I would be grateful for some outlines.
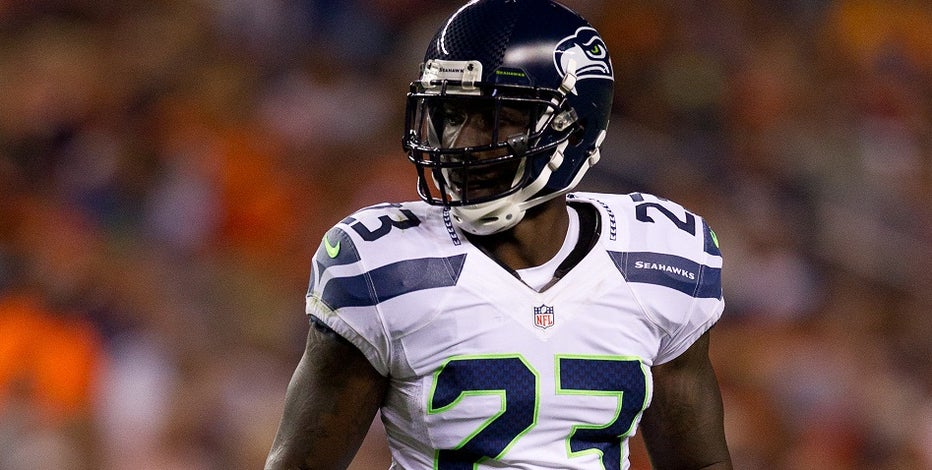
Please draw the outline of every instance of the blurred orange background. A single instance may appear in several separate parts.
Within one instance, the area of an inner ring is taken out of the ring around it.
[[[300,356],[307,327],[303,307],[311,257],[325,230],[361,205],[415,198],[414,173],[400,147],[405,94],[434,29],[460,4],[449,0],[0,0],[0,450],[0,469],[260,469],[275,433],[291,371]],[[725,258],[726,315],[713,332],[713,355],[726,403],[726,430],[737,469],[932,469],[932,49],[932,4],[923,0],[567,0],[601,31],[613,57],[616,79],[614,116],[602,158],[580,190],[650,192],[676,201],[706,217],[719,234]],[[352,468],[387,469],[389,461],[377,422]],[[642,446],[633,445],[633,469],[649,469]]]

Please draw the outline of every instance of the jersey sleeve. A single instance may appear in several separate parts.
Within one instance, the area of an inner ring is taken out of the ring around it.
[[[719,320],[724,310],[724,299],[721,280],[723,262],[716,235],[703,218],[695,216],[697,242],[684,244],[679,254],[671,255],[671,264],[675,263],[681,266],[689,282],[683,284],[676,294],[668,294],[669,305],[660,298],[651,305],[655,317],[663,323],[666,334],[662,337],[655,364],[661,364],[671,361],[680,355]],[[665,273],[669,274],[669,268],[663,268]]]
[[[374,299],[377,291],[370,273],[347,224],[341,222],[327,232],[313,258],[309,287],[306,297],[306,314],[323,323],[357,347],[381,375],[388,375],[391,342],[387,334],[378,304]]]
[[[697,339],[711,328],[722,316],[725,304],[721,281],[722,265],[722,257],[719,250],[717,238],[707,223],[701,219],[704,240],[704,250],[699,256],[699,262],[696,267],[697,275],[695,289],[691,294],[683,320],[662,339],[656,363],[661,364],[675,359],[693,344]]]
[[[624,232],[627,236],[616,245],[617,251],[609,251],[610,255],[632,290],[645,314],[660,332],[659,345],[652,365],[664,364],[678,357],[719,320],[725,308],[721,282],[722,258],[716,235],[704,219],[673,202],[647,194],[634,193],[614,202],[628,228]]]

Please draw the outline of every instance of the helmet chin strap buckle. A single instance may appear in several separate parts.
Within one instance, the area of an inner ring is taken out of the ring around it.
[[[551,126],[555,131],[561,132],[569,127],[578,120],[578,115],[574,109],[569,109],[558,114],[553,120]]]
[[[565,95],[571,93],[576,94],[575,87],[577,80],[577,63],[575,59],[569,59],[566,69],[567,71],[563,79],[559,88]]]
[[[600,148],[607,135],[607,130],[602,130],[596,139],[594,150],[590,154],[588,158],[588,163],[590,167],[596,164],[601,158],[600,153]]]
[[[558,132],[561,132],[569,127],[578,120],[578,115],[574,109],[571,108],[556,115],[552,120],[551,127]],[[567,73],[564,77],[559,88],[560,91],[564,96],[570,93],[576,93],[575,89],[575,85],[577,81],[577,77],[576,72],[577,64],[574,59],[570,59],[567,68]]]

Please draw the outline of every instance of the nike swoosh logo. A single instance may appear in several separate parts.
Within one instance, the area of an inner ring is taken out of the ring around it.
[[[324,239],[324,244],[326,251],[328,255],[331,259],[335,258],[339,255],[341,244],[340,240],[334,245],[332,245],[328,237],[325,234]]]

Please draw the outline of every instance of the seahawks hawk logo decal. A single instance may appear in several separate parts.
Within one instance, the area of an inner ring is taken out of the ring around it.
[[[557,46],[554,52],[554,64],[561,75],[565,76],[571,61],[575,62],[577,79],[596,78],[613,80],[613,70],[605,43],[595,30],[590,27],[580,27],[574,35],[563,39]]]

